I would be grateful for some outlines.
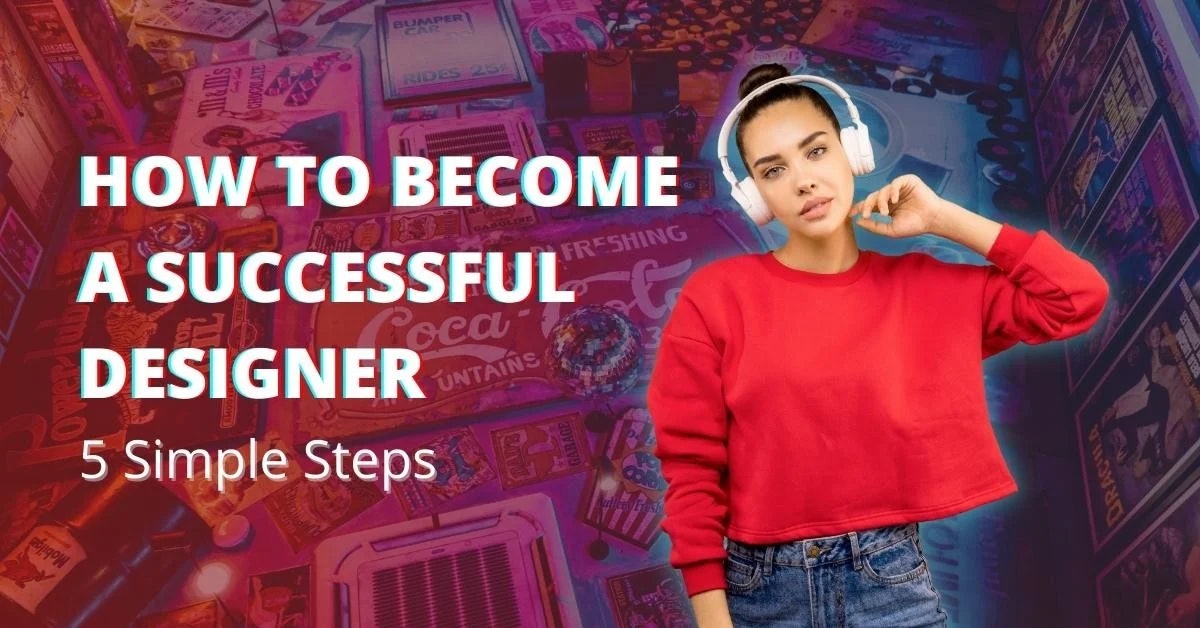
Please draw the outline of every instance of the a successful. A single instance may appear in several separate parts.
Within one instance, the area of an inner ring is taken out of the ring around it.
[[[300,398],[302,382],[313,398],[349,398],[353,399],[396,398],[402,389],[406,398],[426,398],[414,377],[420,368],[420,356],[413,350],[402,348],[320,348],[318,361],[304,348],[283,348],[283,367],[274,367],[278,351],[270,348],[252,348],[236,353],[230,364],[228,350],[223,348],[204,350],[192,347],[176,349],[167,354],[162,347],[130,348],[128,369],[123,354],[107,348],[81,348],[80,398],[108,398],[121,393],[128,378],[130,397],[142,399],[194,399],[207,392],[210,398],[228,397],[228,382],[232,381],[236,393],[251,400],[280,397],[281,374],[284,398]],[[163,370],[184,384],[165,383]],[[100,365],[107,368],[107,379],[102,381]],[[378,381],[378,388],[369,384]]]
[[[237,449],[219,449],[212,452],[201,449],[163,449],[163,441],[129,440],[124,447],[125,458],[137,469],[124,473],[130,481],[192,479],[202,478],[214,482],[219,493],[224,493],[227,485],[247,477],[254,481],[260,476],[279,482],[287,480],[287,471],[290,465],[286,452],[275,447],[259,451],[257,439],[251,437],[246,454]],[[311,481],[325,481],[336,475],[339,480],[375,481],[382,476],[384,492],[391,492],[393,484],[411,478],[423,481],[436,479],[437,471],[432,459],[436,452],[430,449],[419,449],[412,452],[400,449],[386,449],[380,452],[369,449],[349,450],[340,444],[318,439],[309,441],[305,447],[305,456],[320,467],[319,471],[305,472],[305,478]],[[109,472],[109,461],[99,453],[106,448],[104,440],[84,440],[82,457],[85,462],[98,467],[94,473],[84,472],[81,477],[86,481],[103,480]]]

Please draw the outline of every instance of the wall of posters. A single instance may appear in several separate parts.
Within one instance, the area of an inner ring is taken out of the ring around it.
[[[1125,40],[1115,66],[1100,89],[1100,93],[1067,156],[1062,170],[1050,185],[1046,200],[1046,208],[1051,226],[1068,243],[1073,243],[1089,220],[1098,200],[1112,180],[1112,176],[1140,128],[1156,98],[1145,63],[1134,40],[1131,36]]]
[[[1079,26],[1052,81],[1048,86],[1043,102],[1037,112],[1035,122],[1043,177],[1047,178],[1056,170],[1056,166],[1069,137],[1075,132],[1077,123],[1096,94],[1096,89],[1130,21],[1123,0],[1102,0],[1089,4],[1079,22]]]
[[[1052,74],[1073,31],[1086,3],[1082,0],[1052,0],[1039,24],[1032,43],[1024,59],[1025,77],[1031,110],[1035,111],[1046,85]]]
[[[1096,229],[1080,246],[1080,254],[1094,262],[1110,283],[1110,300],[1100,321],[1087,333],[1066,341],[1070,385],[1073,390],[1092,367],[1095,359],[1109,343],[1155,279],[1198,220],[1196,204],[1189,192],[1176,152],[1176,145],[1160,118],[1102,215]]]
[[[56,221],[59,202],[67,187],[64,179],[72,163],[76,161],[78,145],[67,118],[55,97],[34,56],[25,44],[18,25],[6,11],[0,11],[0,151],[5,155],[6,173],[1,177],[0,193],[8,204],[21,207],[32,230],[40,237],[45,238]]]
[[[1096,580],[1096,587],[1102,627],[1107,628],[1196,626],[1200,621],[1200,483],[1195,483],[1142,533],[1135,542],[1101,570]]]
[[[1175,281],[1076,414],[1077,439],[1082,460],[1093,546],[1102,546],[1157,495],[1166,490],[1181,473],[1186,473],[1196,453],[1200,431],[1200,267],[1195,257]]]
[[[1161,76],[1167,103],[1179,126],[1181,143],[1190,160],[1192,173],[1200,173],[1200,33],[1200,11],[1195,3],[1184,0],[1160,0],[1140,4],[1144,8],[1135,14],[1143,40],[1143,50],[1154,72]]]

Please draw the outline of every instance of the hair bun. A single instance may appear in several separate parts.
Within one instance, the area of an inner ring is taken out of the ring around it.
[[[769,63],[755,66],[748,71],[739,84],[738,97],[741,99],[758,87],[774,80],[788,76],[791,74],[786,67],[778,63]]]

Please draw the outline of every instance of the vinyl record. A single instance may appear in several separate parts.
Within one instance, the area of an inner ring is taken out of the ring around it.
[[[943,75],[939,73],[935,73],[932,77],[931,81],[932,85],[937,91],[953,95],[963,95],[968,94],[975,90],[975,86],[966,81]]]
[[[976,106],[977,111],[988,116],[1004,116],[1009,114],[1012,110],[1012,106],[1004,94],[993,88],[983,88],[974,92],[968,97],[967,102]]]
[[[799,45],[802,37],[796,32],[792,30],[786,30],[780,35],[784,46],[791,47],[795,47]]]
[[[748,21],[742,19],[730,18],[724,18],[717,21],[714,25],[713,32],[724,33],[739,37],[744,36],[748,33],[750,29]]]
[[[727,34],[718,34],[708,37],[705,41],[709,50],[732,53],[740,50],[743,45],[740,38]]]
[[[727,0],[719,5],[720,13],[729,18],[736,19],[749,19],[754,13],[753,8],[747,3],[741,0]]]
[[[727,72],[732,71],[737,64],[736,58],[732,54],[721,52],[708,52],[703,55],[705,60],[705,68],[711,71],[720,72]]]
[[[829,65],[830,59],[828,56],[822,53],[814,52],[806,56],[807,68],[814,69],[822,68]]]
[[[771,15],[753,17],[750,24],[754,33],[767,33],[780,34],[784,31],[784,27],[779,19]]]
[[[773,50],[781,48],[783,44],[782,38],[779,34],[775,33],[752,31],[752,33],[748,38],[749,43],[753,45],[755,50],[766,51]]]
[[[698,53],[697,54],[685,56],[681,55],[677,58],[676,65],[677,71],[682,74],[692,74],[700,72],[705,69],[705,61],[702,54]]]
[[[648,33],[637,35],[628,42],[628,47],[638,49],[651,49],[660,47],[661,43],[661,38],[657,35]]]
[[[687,39],[679,42],[675,44],[674,49],[681,57],[693,57],[702,54],[706,48],[704,43],[696,40]]]
[[[1039,211],[1036,201],[1032,195],[1020,188],[1013,186],[1002,186],[995,191],[992,196],[993,205],[999,210],[1016,214],[1030,215]]]
[[[977,150],[981,156],[991,161],[1008,165],[1017,165],[1024,159],[1024,150],[1017,144],[1011,141],[994,138],[987,138],[977,142]]]
[[[692,5],[685,5],[684,12],[686,14],[701,20],[710,20],[717,16],[717,9],[711,5],[699,4]]]
[[[710,28],[705,25],[694,23],[689,23],[685,30],[688,36],[695,38],[700,38],[707,34]]]
[[[1018,165],[1008,165],[1000,163],[988,163],[983,169],[983,173],[986,179],[994,185],[1001,187],[1008,185],[1027,190],[1032,183],[1032,173]]]
[[[933,97],[935,94],[935,90],[929,83],[917,78],[905,78],[895,81],[892,85],[892,90],[897,92],[928,97]]]
[[[999,138],[1009,140],[1021,140],[1028,139],[1031,134],[1028,122],[1020,119],[1008,116],[992,117],[987,121],[987,127],[992,134]]]
[[[998,81],[996,88],[999,92],[1003,93],[1007,98],[1022,98],[1025,94],[1025,89],[1021,82],[1013,78],[1007,77],[1001,77]]]

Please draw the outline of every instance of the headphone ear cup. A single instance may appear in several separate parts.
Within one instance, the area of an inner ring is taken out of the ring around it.
[[[773,216],[758,190],[751,176],[747,176],[739,182],[733,195],[735,199],[755,224],[761,226],[766,224],[772,220]]]
[[[860,144],[854,127],[846,127],[841,130],[840,135],[841,143],[846,154],[852,171],[855,176],[862,174],[862,158],[860,154]]]
[[[854,134],[858,141],[858,156],[861,166],[861,170],[860,174],[867,174],[873,171],[875,167],[875,162],[868,128],[866,124],[860,123]]]

